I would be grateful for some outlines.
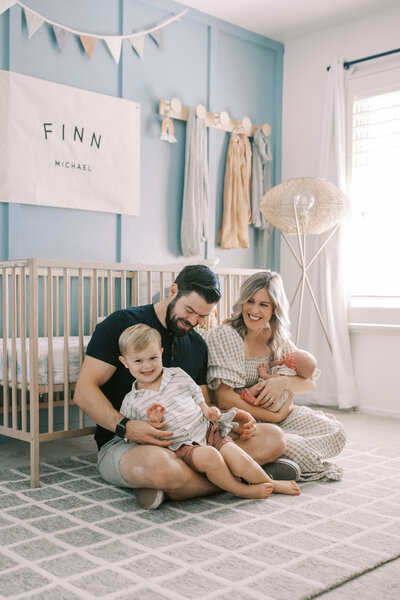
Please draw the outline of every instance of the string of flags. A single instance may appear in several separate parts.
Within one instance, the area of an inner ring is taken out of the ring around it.
[[[28,7],[18,0],[0,0],[0,15],[13,6],[17,4],[22,8],[25,14],[29,39],[33,36],[44,23],[51,25],[60,51],[62,51],[70,36],[74,35],[78,36],[83,47],[90,60],[92,58],[96,45],[99,40],[103,41],[118,65],[120,59],[123,40],[128,40],[141,60],[144,55],[144,44],[146,36],[150,36],[157,45],[162,49],[164,48],[163,33],[163,28],[180,18],[187,13],[189,9],[186,9],[155,26],[139,32],[123,35],[97,35],[69,28],[64,25],[54,22]]]

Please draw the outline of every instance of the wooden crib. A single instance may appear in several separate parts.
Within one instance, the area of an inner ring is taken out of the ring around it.
[[[73,392],[88,341],[97,323],[116,309],[155,302],[165,297],[181,266],[162,266],[113,263],[85,263],[66,261],[33,259],[0,262],[0,290],[1,304],[0,329],[0,435],[30,442],[31,487],[39,487],[39,448],[41,442],[92,434],[95,429],[94,425],[73,403]],[[220,322],[229,315],[243,280],[256,271],[248,269],[215,269],[221,283],[222,299],[205,325],[205,329]]]

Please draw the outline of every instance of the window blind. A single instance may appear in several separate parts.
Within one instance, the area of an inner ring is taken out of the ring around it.
[[[397,262],[400,255],[400,238],[399,233],[400,211],[400,90],[361,97],[352,96],[350,178],[349,194],[352,207],[348,254],[349,280],[350,294],[355,295],[392,296],[400,296],[400,278],[398,274]]]
[[[387,205],[399,202],[400,182],[400,91],[388,93],[353,101],[352,136],[352,154],[351,193],[353,206],[378,205]]]

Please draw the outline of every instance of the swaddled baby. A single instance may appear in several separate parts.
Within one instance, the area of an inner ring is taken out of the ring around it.
[[[258,405],[257,396],[264,387],[263,383],[266,379],[283,375],[293,376],[297,375],[302,377],[315,379],[319,377],[320,372],[316,367],[316,359],[312,354],[304,350],[296,350],[289,353],[281,360],[272,361],[269,366],[263,363],[258,366],[259,382],[249,388],[243,389],[240,394],[242,399],[253,405]],[[284,391],[273,407],[269,408],[272,412],[278,412],[289,398],[289,391]]]

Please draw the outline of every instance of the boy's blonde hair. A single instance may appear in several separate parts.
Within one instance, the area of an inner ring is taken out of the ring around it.
[[[155,342],[161,347],[161,335],[156,329],[144,324],[136,324],[125,329],[119,337],[119,349],[122,356],[123,356],[131,349],[138,351],[142,350],[147,347],[150,343]]]

